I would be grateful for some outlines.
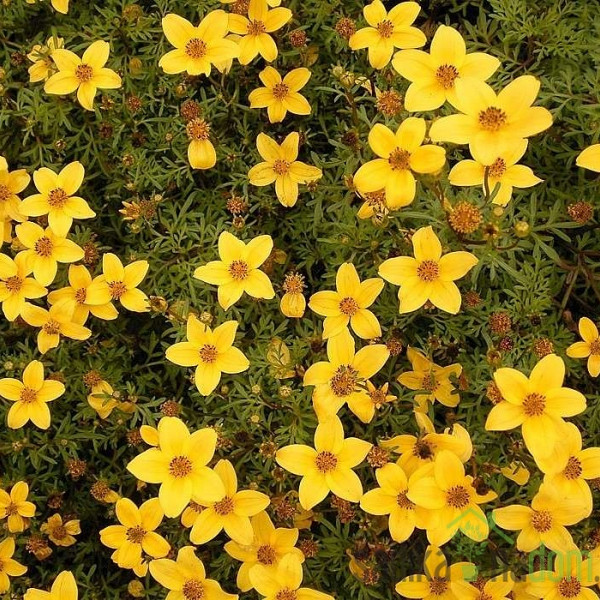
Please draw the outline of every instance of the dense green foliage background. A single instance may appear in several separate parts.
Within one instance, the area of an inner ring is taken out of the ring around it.
[[[451,318],[434,310],[398,316],[396,290],[388,284],[374,307],[385,336],[433,353],[438,364],[462,363],[465,372],[460,406],[454,411],[436,405],[435,418],[439,429],[457,420],[468,428],[477,449],[470,467],[501,495],[498,505],[529,499],[539,483],[539,475],[522,489],[493,471],[518,457],[533,468],[531,458],[519,448],[520,433],[490,434],[482,428],[490,406],[484,389],[499,364],[528,370],[536,362],[535,343],[546,337],[560,356],[574,339],[574,318],[598,316],[600,251],[596,215],[584,224],[573,221],[566,208],[577,201],[598,202],[598,178],[573,165],[577,152],[598,139],[600,116],[599,48],[600,18],[596,4],[581,0],[424,1],[418,23],[430,39],[438,23],[454,24],[474,48],[496,55],[504,65],[491,82],[497,89],[518,75],[532,73],[543,81],[538,103],[553,111],[554,127],[532,140],[524,160],[546,183],[516,194],[501,217],[483,203],[480,189],[451,188],[443,175],[439,183],[425,179],[413,205],[377,223],[355,217],[360,202],[346,184],[348,176],[372,156],[365,139],[376,121],[395,127],[407,114],[386,120],[376,109],[374,96],[358,83],[346,87],[335,67],[369,78],[382,90],[407,88],[391,68],[374,74],[363,52],[353,53],[333,28],[342,15],[361,20],[359,0],[288,0],[295,17],[276,37],[281,52],[275,66],[282,72],[304,64],[314,71],[304,92],[314,108],[311,117],[288,116],[282,124],[269,125],[265,111],[250,110],[246,96],[257,85],[262,59],[245,68],[236,63],[229,77],[215,73],[208,79],[164,75],[157,63],[169,46],[160,27],[161,17],[172,11],[193,21],[221,4],[216,0],[194,3],[182,0],[73,2],[68,16],[59,15],[46,3],[30,5],[21,0],[3,0],[0,13],[0,151],[12,168],[60,167],[77,159],[86,166],[86,180],[80,192],[99,216],[73,228],[73,239],[127,259],[147,258],[151,269],[142,287],[149,295],[163,297],[170,308],[140,315],[124,312],[115,322],[91,321],[94,334],[86,343],[66,341],[43,358],[47,369],[64,377],[68,392],[52,405],[52,426],[46,433],[31,427],[0,433],[0,480],[4,488],[21,478],[29,482],[38,511],[30,529],[33,533],[54,511],[81,519],[83,531],[74,547],[56,548],[45,562],[26,552],[27,533],[18,536],[18,554],[30,571],[12,585],[17,596],[29,586],[44,587],[63,569],[73,568],[84,599],[125,598],[133,573],[117,569],[97,533],[113,520],[113,509],[94,500],[88,489],[99,478],[138,503],[156,494],[156,485],[140,490],[124,466],[146,447],[129,434],[143,423],[156,424],[163,401],[175,398],[189,427],[218,426],[224,439],[217,455],[234,462],[240,481],[276,497],[297,487],[297,478],[282,473],[260,447],[267,440],[281,446],[297,441],[311,443],[316,422],[308,391],[301,386],[301,371],[324,355],[320,318],[309,312],[299,321],[285,319],[276,301],[256,302],[245,297],[225,315],[217,304],[215,289],[192,278],[194,268],[216,257],[216,238],[226,228],[246,240],[263,233],[272,235],[279,252],[268,271],[278,292],[286,272],[296,268],[306,276],[309,293],[333,287],[336,268],[344,261],[353,261],[362,277],[373,277],[385,257],[410,253],[407,232],[430,223],[448,248],[474,251],[481,262],[461,284],[462,291],[477,290],[483,301]],[[306,563],[306,584],[342,598],[393,598],[393,584],[406,574],[420,571],[426,540],[422,531],[402,545],[392,544],[375,521],[359,511],[344,525],[328,499],[317,507],[316,522],[300,536],[317,541],[320,552]],[[46,96],[41,84],[28,84],[26,53],[53,33],[65,39],[65,47],[79,53],[93,40],[104,39],[112,44],[108,66],[123,74],[123,88],[97,98],[95,113],[85,111],[71,98]],[[210,312],[218,323],[233,317],[241,322],[237,344],[251,360],[249,372],[225,379],[219,393],[200,398],[185,369],[166,362],[164,349],[181,338],[187,309]],[[261,130],[277,138],[295,130],[305,135],[299,158],[322,168],[325,175],[312,192],[304,190],[295,209],[280,207],[271,188],[249,188],[246,173],[259,159],[254,140]],[[409,365],[404,353],[388,362],[375,381],[388,382],[399,399],[365,427],[347,411],[342,413],[346,431],[373,442],[400,432],[416,432],[409,392],[394,381]],[[209,172],[191,171],[186,160],[187,140],[180,105],[189,98],[198,101],[211,124],[219,161]],[[503,538],[492,531],[489,542],[478,545],[458,535],[444,550],[454,560],[473,559],[488,571],[524,568],[524,562]],[[22,366],[38,356],[33,328],[1,320],[0,377],[20,375]],[[94,368],[124,397],[137,403],[133,415],[117,411],[101,421],[87,403],[83,375]],[[586,445],[600,444],[599,390],[581,362],[568,359],[569,385],[587,394],[589,408],[578,420]],[[440,183],[449,202],[465,197],[480,203],[485,222],[477,233],[460,238],[448,225],[446,212],[432,188]],[[234,593],[237,564],[224,553],[220,537],[200,550],[210,575]],[[290,350],[296,376],[280,381],[266,355],[272,338],[281,338]],[[127,223],[118,212],[124,201],[151,199],[162,195],[154,215]],[[348,551],[375,568],[381,578],[367,587],[348,572]],[[246,198],[250,208],[237,228],[225,203],[232,192]],[[177,520],[165,520],[160,530],[177,549],[190,539]],[[513,329],[504,336],[491,333],[488,315],[504,310],[512,317]],[[593,519],[575,529],[574,537],[584,548],[596,524]],[[77,480],[68,473],[71,459],[87,461],[87,472]],[[309,45],[294,49],[287,34],[304,29]],[[143,582],[147,598],[164,597],[149,575]],[[359,472],[367,490],[374,485],[373,468],[365,464]],[[466,154],[466,148],[447,148],[450,166]],[[523,238],[514,233],[518,221],[530,225]],[[1,402],[0,422],[5,423],[8,402]],[[67,280],[64,266],[55,285]]]

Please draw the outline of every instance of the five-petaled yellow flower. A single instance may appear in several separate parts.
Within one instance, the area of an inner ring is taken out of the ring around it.
[[[9,219],[15,220],[20,222],[27,219],[20,211],[21,200],[18,195],[28,186],[31,178],[24,168],[8,172],[8,163],[4,157],[0,155],[0,222]]]
[[[73,536],[81,534],[80,520],[74,519],[63,521],[61,514],[55,513],[48,518],[46,522],[41,525],[40,531],[48,536],[49,540],[58,546],[63,547],[68,547],[75,544],[78,540]]]
[[[190,75],[202,75],[209,76],[213,65],[237,57],[239,53],[239,47],[234,41],[227,39],[229,16],[222,10],[215,10],[208,13],[197,27],[185,19],[175,14],[168,14],[163,18],[162,23],[163,30],[168,40],[175,48],[163,56],[159,61],[159,65],[167,74],[177,74],[185,71]]]
[[[264,70],[259,73],[259,77],[264,86],[253,90],[249,96],[251,108],[266,108],[270,123],[277,123],[283,121],[288,111],[298,115],[308,115],[311,111],[311,106],[304,96],[298,92],[303,88],[311,77],[311,73],[309,69],[303,67],[291,70],[283,79],[274,67],[267,66]]]
[[[299,444],[289,445],[277,451],[276,460],[279,465],[293,474],[302,476],[299,488],[299,500],[303,509],[309,510],[319,503],[331,492],[341,498],[350,502],[359,502],[363,494],[363,487],[360,479],[352,469],[358,466],[365,458],[372,446],[369,442],[353,437],[345,439],[342,423],[337,416],[333,416],[319,423],[315,432],[314,441],[315,448]]]
[[[578,327],[579,333],[583,341],[573,343],[567,349],[567,355],[572,358],[587,358],[587,367],[589,374],[593,377],[597,377],[600,373],[600,337],[598,329],[594,322],[590,319],[586,317],[582,317],[579,322]]]
[[[41,298],[47,294],[47,289],[40,284],[35,279],[27,276],[31,273],[29,262],[24,255],[17,255],[14,260],[4,254],[0,254],[0,300],[5,317],[10,321],[14,321],[22,312],[28,299]]]
[[[192,168],[204,170],[214,167],[217,159],[215,147],[209,138],[210,136],[210,124],[204,119],[199,117],[190,120],[186,126],[186,132],[190,142],[188,148],[188,160]]]
[[[405,49],[422,47],[426,42],[425,34],[417,28],[412,26],[421,9],[417,2],[402,2],[393,7],[388,13],[383,3],[379,0],[375,0],[363,8],[363,14],[369,26],[359,30],[350,37],[349,42],[350,48],[354,50],[368,48],[368,56],[370,65],[376,69],[383,69],[390,61],[395,48],[401,48]]]
[[[111,253],[103,254],[103,275],[99,278],[99,282],[107,285],[110,292],[111,299],[120,302],[123,307],[131,311],[138,312],[145,312],[149,311],[149,300],[145,293],[137,288],[146,276],[149,266],[148,261],[142,260],[135,261],[125,266],[117,256]]]
[[[386,206],[391,210],[409,205],[414,199],[416,192],[416,180],[413,173],[425,174],[438,172],[444,165],[446,160],[445,150],[441,147],[429,144],[423,145],[426,131],[426,124],[423,118],[409,117],[402,122],[395,133],[383,124],[378,123],[371,130],[368,137],[369,144],[373,152],[379,157],[361,166],[355,174],[353,180],[354,185],[361,194],[372,193],[384,189]]]
[[[30,420],[38,427],[45,430],[50,426],[51,416],[47,403],[56,399],[65,393],[65,385],[57,380],[44,380],[44,370],[43,365],[40,361],[34,360],[27,365],[23,372],[22,381],[12,378],[5,378],[0,380],[0,395],[14,403],[7,414],[7,423],[10,428],[16,429],[22,427]]]
[[[340,333],[350,325],[353,331],[360,337],[364,339],[370,339],[381,336],[382,332],[376,316],[369,309],[383,288],[384,282],[378,278],[372,278],[361,282],[355,267],[352,263],[344,263],[339,267],[336,278],[336,285],[337,291],[323,291],[313,294],[309,302],[309,307],[319,315],[325,316],[322,339],[327,339]]]
[[[27,483],[23,481],[19,481],[12,486],[10,493],[0,489],[0,520],[7,518],[7,525],[9,533],[19,533],[24,531],[29,525],[30,519],[35,515],[36,507],[33,503],[27,500],[29,492],[29,487]],[[0,389],[2,384],[0,380]]]
[[[116,89],[121,87],[121,77],[114,71],[105,67],[110,51],[110,45],[106,42],[101,40],[92,43],[85,51],[81,58],[71,51],[64,49],[57,49],[52,52],[52,57],[59,71],[50,77],[45,84],[44,89],[48,94],[64,95],[69,94],[77,90],[77,99],[86,110],[93,110],[94,98],[98,89]]]
[[[404,99],[404,105],[407,111],[429,111],[439,108],[447,101],[456,106],[456,97],[455,84],[458,79],[473,78],[485,81],[499,68],[500,62],[497,58],[481,52],[467,54],[465,42],[457,29],[440,24],[432,40],[429,54],[420,50],[409,49],[398,52],[392,62],[394,69],[411,82]]]
[[[15,551],[15,542],[13,537],[8,537],[0,542],[0,594],[3,594],[10,589],[10,582],[9,577],[18,577],[24,574],[27,570],[27,568],[12,558]]]
[[[48,38],[45,45],[37,44],[33,46],[31,51],[27,56],[30,61],[34,63],[30,66],[28,70],[30,77],[30,82],[34,83],[47,80],[53,72],[54,63],[51,58],[53,51],[64,47],[64,42],[63,38],[53,36]]]
[[[278,52],[277,46],[271,34],[283,27],[292,17],[292,13],[288,8],[280,7],[269,10],[267,0],[249,0],[248,17],[238,14],[229,14],[229,31],[242,36],[239,42],[239,63],[246,66],[259,54],[268,62],[272,62],[277,58]]]
[[[284,140],[281,145],[264,133],[259,134],[256,141],[259,154],[265,160],[250,169],[248,176],[251,184],[260,187],[269,185],[275,182],[275,189],[277,197],[281,204],[289,208],[296,204],[298,196],[298,184],[303,184],[318,180],[322,177],[322,172],[319,168],[309,165],[297,160],[299,147],[299,136],[298,132],[292,132]]]
[[[454,282],[464,276],[477,264],[478,260],[473,254],[465,251],[457,251],[442,255],[442,245],[430,225],[416,231],[412,237],[414,258],[404,256],[392,258],[385,261],[379,266],[379,275],[388,282],[401,286],[398,293],[400,313],[407,313],[418,309],[429,300],[433,305],[444,311],[455,314],[460,310],[461,302],[460,291]]]
[[[158,436],[159,446],[147,450],[135,458],[126,467],[135,477],[144,482],[161,484],[159,491],[159,500],[166,517],[177,517],[193,498],[197,501],[211,501],[221,498],[224,488],[219,477],[207,465],[213,457],[218,437],[214,429],[206,428],[198,430],[191,434],[184,422],[175,417],[163,417],[158,424]]]
[[[580,167],[600,173],[600,144],[594,144],[584,149],[578,156],[575,163]]]
[[[24,595],[23,600],[78,600],[78,591],[76,581],[71,571],[62,571],[56,578],[53,583],[49,592],[33,588],[29,588]]]
[[[246,244],[230,233],[225,231],[220,234],[218,241],[218,251],[220,259],[199,267],[194,272],[194,277],[204,282],[218,286],[218,300],[221,307],[226,310],[238,301],[244,292],[255,298],[270,299],[274,297],[275,293],[268,276],[258,268],[268,259],[273,247],[273,239],[268,235],[262,235],[255,238]]]

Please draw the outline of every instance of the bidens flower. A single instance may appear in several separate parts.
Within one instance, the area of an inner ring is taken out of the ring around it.
[[[418,229],[411,238],[415,257],[397,257],[386,260],[379,266],[379,275],[388,282],[401,286],[398,295],[400,303],[399,309],[401,314],[411,312],[423,306],[428,300],[435,306],[444,311],[455,314],[460,310],[461,302],[460,292],[454,281],[463,277],[477,264],[478,260],[473,254],[463,251],[452,252],[442,256],[442,248],[439,239],[433,231],[432,226]]]
[[[26,257],[22,254],[16,256],[14,260],[4,254],[0,254],[0,300],[5,317],[10,321],[14,321],[22,312],[28,299],[41,298],[47,294],[47,289],[37,282],[34,278],[28,277],[32,270]]]
[[[8,537],[0,542],[0,594],[3,594],[10,589],[10,582],[9,577],[18,577],[24,574],[27,570],[27,568],[12,558],[15,551],[15,543],[14,538]]]
[[[188,148],[188,160],[192,168],[204,170],[212,168],[216,163],[216,152],[214,146],[209,138],[210,130],[210,126],[203,118],[194,118],[189,121],[186,126],[186,132],[190,142]]]
[[[146,312],[150,310],[148,297],[141,290],[137,289],[145,277],[149,267],[149,263],[144,260],[139,260],[124,266],[118,257],[111,253],[103,254],[103,275],[98,278],[98,281],[108,287],[110,294],[112,300],[119,301],[123,307],[131,311],[138,312]]]
[[[414,199],[416,192],[416,181],[413,173],[435,173],[444,166],[446,159],[445,151],[442,147],[428,144],[423,146],[426,130],[425,120],[421,118],[409,117],[402,122],[395,133],[384,125],[378,123],[371,129],[368,139],[372,151],[379,157],[361,166],[355,174],[353,180],[354,185],[361,194],[372,193],[384,189],[386,206],[391,210],[409,205]]]
[[[578,156],[576,160],[576,164],[581,167],[587,169],[600,173],[600,144],[595,144],[584,149]]]
[[[425,34],[412,25],[420,12],[420,5],[415,2],[402,2],[393,7],[388,13],[383,3],[379,0],[375,0],[363,8],[363,14],[369,26],[359,30],[350,37],[349,45],[352,50],[368,48],[368,56],[370,65],[377,69],[383,69],[390,61],[395,48],[418,48],[426,44]]]
[[[78,591],[76,581],[71,571],[62,571],[56,578],[53,583],[49,592],[33,588],[29,588],[24,595],[23,600],[78,600]]]
[[[28,186],[31,178],[25,169],[21,169],[9,172],[8,168],[8,164],[5,158],[0,155],[0,221],[5,221],[9,219],[21,222],[27,219],[20,211],[20,207],[21,201],[18,195],[21,192]]]
[[[27,56],[30,61],[34,63],[30,66],[28,70],[30,77],[30,82],[34,83],[47,80],[53,72],[54,63],[51,57],[54,50],[64,48],[64,39],[53,36],[47,39],[45,46],[38,44],[34,45],[31,51]]]
[[[22,481],[17,481],[8,493],[0,488],[0,520],[7,518],[7,525],[9,533],[19,533],[24,531],[29,525],[29,520],[35,515],[36,507],[32,502],[26,500],[29,493],[29,488],[26,482]],[[0,379],[0,388],[3,383]]]
[[[593,377],[597,377],[600,373],[600,336],[597,328],[593,321],[586,317],[582,317],[579,322],[578,329],[581,337],[583,341],[573,343],[567,349],[567,356],[574,358],[587,358],[587,367],[589,374]]]
[[[47,80],[44,87],[45,93],[61,95],[69,94],[77,90],[77,99],[86,110],[93,110],[94,98],[98,89],[116,89],[121,87],[121,78],[116,72],[104,66],[108,60],[110,49],[109,43],[102,41],[96,41],[88,47],[81,58],[69,50],[63,49],[53,50],[52,57],[59,71]]]
[[[63,547],[68,547],[75,544],[78,540],[73,536],[81,534],[80,520],[75,519],[64,521],[60,514],[56,513],[49,517],[46,522],[41,525],[40,531],[46,534],[51,541],[58,546]]]

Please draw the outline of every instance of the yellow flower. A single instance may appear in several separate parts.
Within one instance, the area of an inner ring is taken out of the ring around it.
[[[530,167],[523,165],[515,164],[521,159],[525,152],[528,144],[527,140],[521,140],[512,144],[501,152],[493,161],[486,162],[485,157],[480,154],[477,148],[473,148],[475,160],[462,160],[452,168],[449,174],[449,180],[452,185],[461,186],[470,186],[481,185],[485,191],[485,180],[487,171],[487,184],[491,193],[499,184],[498,191],[493,200],[493,204],[506,206],[512,197],[513,188],[529,188],[543,181],[533,173]]]
[[[73,311],[63,302],[51,306],[49,310],[26,303],[21,315],[25,322],[34,327],[40,328],[37,337],[37,343],[39,351],[43,354],[49,350],[57,347],[60,341],[60,335],[73,339],[80,340],[87,340],[91,335],[91,330],[79,324],[73,322]]]
[[[186,528],[191,528],[199,514],[204,510],[204,507],[197,503],[193,501],[191,501],[181,514],[180,523]]]
[[[69,286],[51,292],[48,296],[48,301],[51,305],[65,301],[73,310],[73,322],[84,325],[88,318],[90,313],[96,317],[105,320],[115,320],[118,316],[118,312],[112,303],[110,289],[99,277],[92,279],[91,275],[86,267],[82,265],[70,265],[68,273]]]
[[[365,193],[361,193],[357,191],[357,195],[364,201],[363,203],[357,212],[357,217],[361,219],[375,218],[380,221],[389,214],[392,209],[388,206],[386,198],[385,189],[381,189],[374,192]]]
[[[515,462],[511,462],[508,466],[500,468],[500,471],[506,478],[516,483],[520,486],[526,485],[530,478],[530,471],[521,463]]]
[[[355,267],[352,263],[343,263],[338,270],[336,280],[336,291],[323,291],[313,294],[309,302],[309,307],[316,313],[325,317],[322,339],[327,339],[337,335],[350,326],[357,335],[364,339],[370,339],[382,336],[381,328],[376,316],[368,309],[373,303],[383,288],[384,282],[378,278],[372,278],[361,282]]]
[[[190,534],[190,540],[197,545],[204,544],[213,539],[224,529],[226,534],[234,541],[244,546],[252,544],[254,534],[250,519],[266,508],[270,502],[269,496],[254,490],[246,490],[238,491],[237,477],[232,464],[226,460],[221,460],[214,466],[214,471],[222,481],[221,492],[217,500],[207,501],[206,494],[202,497],[195,496],[194,500],[206,507],[198,516],[193,525]]]
[[[218,286],[218,302],[225,311],[238,301],[244,292],[255,298],[272,299],[275,294],[269,278],[259,267],[264,263],[271,253],[273,246],[273,239],[267,235],[258,236],[246,244],[228,232],[224,231],[220,234],[218,242],[218,251],[220,259],[199,267],[194,272],[194,277],[209,284]]]
[[[304,555],[295,545],[298,539],[298,529],[275,528],[267,513],[263,511],[252,517],[251,522],[254,534],[252,544],[242,545],[234,541],[227,542],[224,547],[226,552],[233,558],[243,563],[239,569],[237,577],[237,587],[245,593],[253,588],[248,574],[254,565],[262,565],[272,572],[276,572],[277,566],[286,555],[291,554],[295,555],[300,562],[304,562]]]
[[[589,374],[593,377],[597,377],[600,373],[600,336],[597,328],[593,321],[586,317],[582,317],[578,324],[579,333],[583,341],[573,343],[568,347],[566,352],[568,357],[575,358],[587,358],[587,367]]]
[[[420,6],[415,2],[402,2],[396,5],[388,13],[383,3],[379,0],[375,0],[363,8],[363,14],[369,26],[359,30],[350,37],[349,44],[352,50],[368,48],[368,56],[370,65],[376,69],[383,69],[390,61],[395,48],[401,48],[405,49],[422,47],[426,42],[426,37],[420,30],[412,26],[420,11]]]
[[[34,63],[28,70],[30,77],[30,82],[35,83],[41,81],[46,81],[52,73],[54,64],[51,57],[54,50],[64,48],[64,39],[52,36],[47,39],[45,46],[38,44],[34,45],[31,51],[27,56],[30,61]]]
[[[57,576],[52,585],[50,592],[48,592],[34,588],[29,588],[24,595],[23,600],[78,600],[78,591],[76,581],[71,571],[63,571]]]
[[[98,377],[88,384],[91,388],[87,398],[89,404],[98,414],[101,419],[106,419],[119,404],[119,403],[114,396],[114,391],[112,386],[101,378],[98,373]],[[142,426],[143,429],[149,426]]]
[[[381,344],[368,345],[355,352],[355,343],[349,331],[346,329],[337,335],[329,339],[327,343],[327,353],[328,361],[321,361],[311,365],[304,375],[303,385],[308,386],[315,386],[313,397],[314,408],[319,420],[335,415],[346,402],[350,410],[364,422],[371,416],[369,410],[365,415],[363,403],[359,400],[366,398],[372,404],[365,388],[366,381],[381,369],[389,357],[389,351],[385,345]]]
[[[7,537],[0,544],[0,594],[6,593],[10,588],[10,582],[9,577],[17,577],[22,575],[27,571],[27,567],[22,565],[12,558],[15,551],[15,542],[13,537]]]
[[[309,165],[297,160],[299,147],[299,136],[298,132],[291,132],[280,145],[264,133],[259,134],[256,141],[259,154],[265,160],[250,169],[248,176],[251,184],[260,187],[269,185],[275,182],[275,189],[277,197],[281,204],[289,208],[296,204],[298,196],[298,185],[318,180],[322,177],[322,172],[319,168]]]
[[[66,237],[72,225],[74,219],[85,219],[97,216],[84,199],[73,195],[80,187],[83,181],[85,173],[83,165],[76,160],[64,167],[58,174],[46,167],[36,170],[33,175],[35,185],[39,193],[25,198],[21,204],[20,210],[25,216],[34,217],[48,215],[48,224],[55,236]]]
[[[464,276],[477,264],[478,260],[473,254],[463,251],[452,252],[442,256],[442,248],[439,239],[433,231],[430,225],[416,231],[412,238],[412,242],[415,258],[402,256],[386,260],[379,266],[379,275],[389,282],[399,286],[400,314],[411,312],[423,306],[428,300],[439,309],[455,315],[460,310],[461,302],[460,291],[454,282]]]
[[[0,380],[0,395],[14,403],[9,410],[7,417],[7,423],[10,428],[16,429],[22,427],[30,420],[38,427],[45,430],[50,426],[51,416],[47,403],[56,399],[65,393],[65,387],[61,382],[53,380],[45,380],[43,364],[35,359],[27,365],[23,372],[23,382],[13,378],[5,378]]]
[[[69,0],[51,0],[51,3],[53,7],[56,11],[62,13],[62,14],[66,14],[68,13],[69,5]]]
[[[367,492],[360,500],[360,506],[365,512],[375,515],[389,515],[388,526],[392,539],[400,543],[406,541],[412,534],[415,528],[425,529],[427,521],[427,509],[415,505],[407,496],[411,488],[418,479],[427,476],[429,472],[427,468],[422,469],[410,476],[398,465],[394,463],[389,463],[376,470],[376,479],[380,486]]]
[[[206,396],[213,392],[220,380],[222,373],[233,374],[242,372],[248,369],[250,363],[243,353],[233,346],[238,325],[238,321],[228,321],[213,329],[201,322],[191,313],[187,322],[187,341],[174,344],[167,349],[166,356],[168,360],[181,366],[196,367],[194,379],[198,390],[202,395]]]
[[[195,554],[195,548],[191,546],[186,546],[178,550],[176,561],[164,558],[151,561],[149,567],[150,572],[153,578],[164,587],[170,591],[167,596],[173,600],[179,599],[183,600],[207,598],[205,600],[237,600],[238,596],[224,592],[217,581],[206,578],[206,572],[203,563]]]
[[[292,13],[288,8],[279,7],[272,10],[268,10],[267,0],[250,0],[247,19],[244,15],[229,14],[229,30],[234,33],[243,36],[239,41],[239,62],[243,65],[249,64],[259,53],[267,62],[272,62],[277,58],[278,52],[277,46],[271,34],[285,25],[292,18]]]
[[[47,519],[47,521],[40,526],[40,531],[46,534],[51,541],[58,546],[67,547],[75,544],[77,540],[74,536],[81,533],[80,520],[71,520],[63,522],[62,516],[56,513]]]
[[[527,448],[536,458],[548,456],[564,435],[565,425],[563,418],[577,415],[586,409],[586,399],[580,392],[563,386],[565,367],[563,359],[554,354],[550,354],[541,359],[532,370],[529,377],[512,368],[500,368],[494,374],[494,380],[504,400],[494,406],[488,416],[485,426],[487,431],[506,431],[522,425],[522,434]]]
[[[515,580],[513,574],[509,571],[488,580],[484,582],[478,579],[475,583],[470,583],[460,580],[452,583],[452,592],[461,600],[507,600],[513,589],[515,584]]]
[[[198,26],[193,25],[185,19],[172,13],[165,16],[162,21],[163,30],[167,39],[175,48],[160,58],[159,65],[167,74],[177,74],[185,71],[190,75],[202,75],[209,76],[213,65],[235,58],[239,55],[239,47],[237,43],[226,38],[228,31],[228,15],[222,10],[215,10],[208,13]]]
[[[0,156],[0,220],[4,221],[9,218],[18,221],[25,221],[26,217],[20,212],[21,199],[17,196],[21,192],[28,186],[31,178],[23,168],[9,173],[8,164],[4,157]]]
[[[130,311],[139,312],[146,312],[150,310],[148,298],[145,293],[137,288],[146,276],[150,264],[144,260],[135,261],[128,265],[124,266],[118,257],[111,253],[103,254],[103,275],[97,280],[101,283],[108,285],[112,300],[119,301],[123,307]]]
[[[394,69],[411,82],[404,99],[404,105],[407,111],[429,111],[439,108],[447,101],[456,106],[456,97],[455,84],[458,79],[473,78],[484,81],[490,78],[501,64],[497,58],[481,52],[467,54],[465,41],[456,29],[440,24],[432,40],[429,54],[419,50],[403,50],[397,53],[392,62]]]
[[[33,278],[27,277],[31,272],[31,268],[28,268],[27,259],[22,255],[18,255],[14,260],[4,254],[0,254],[0,300],[5,317],[10,321],[14,321],[21,313],[25,306],[26,300],[36,298],[41,298],[47,294],[47,289],[41,285]]]
[[[309,511],[331,492],[341,498],[350,502],[359,502],[363,494],[362,482],[352,469],[359,465],[365,458],[372,446],[369,442],[355,438],[344,439],[344,431],[340,419],[334,416],[318,424],[314,438],[315,449],[305,445],[293,444],[280,449],[276,455],[276,460],[279,465],[293,474],[303,476],[299,488],[299,499],[301,507]]]
[[[164,515],[159,498],[153,498],[143,503],[139,508],[129,498],[121,498],[115,505],[116,515],[121,525],[108,526],[100,531],[101,542],[106,546],[115,550],[110,558],[121,568],[134,569],[138,576],[144,576],[147,571],[147,564],[142,561],[142,551],[153,558],[163,558],[169,553],[170,549],[169,543],[154,530],[162,523]]]
[[[475,489],[472,476],[465,475],[465,469],[459,457],[449,450],[442,450],[435,458],[431,475],[417,480],[407,494],[408,499],[417,505],[431,511],[427,521],[427,536],[430,543],[441,546],[451,539],[459,530],[468,537],[476,541],[482,541],[488,537],[489,529],[486,517],[479,505],[496,498],[496,494],[491,491],[481,496]]]
[[[306,300],[303,294],[305,288],[304,277],[300,274],[296,272],[289,272],[286,276],[282,286],[284,293],[280,302],[280,310],[287,318],[300,318],[304,315],[306,308]]]
[[[334,600],[332,596],[309,588],[300,587],[303,579],[303,572],[302,565],[298,557],[293,554],[288,554],[281,559],[274,572],[269,568],[259,564],[254,566],[250,571],[249,575],[252,586],[267,600]]]
[[[402,580],[395,586],[395,590],[401,595],[407,598],[433,600],[438,597],[447,600],[458,600],[458,596],[453,593],[452,586],[459,581],[474,580],[478,569],[473,563],[461,562],[448,566],[445,556],[439,547],[429,545],[426,550],[424,564],[424,574],[410,575]]]
[[[0,488],[0,519],[7,518],[7,525],[9,533],[19,533],[24,531],[29,525],[29,520],[35,515],[36,507],[32,502],[27,501],[27,497],[29,493],[29,488],[26,482],[22,481],[18,481],[11,489],[10,494]],[[0,381],[0,395],[1,391],[2,381]]]
[[[524,75],[512,81],[497,95],[489,85],[477,79],[456,80],[456,108],[462,113],[443,117],[434,122],[430,130],[430,138],[437,142],[443,141],[461,144],[469,144],[472,156],[476,154],[486,164],[491,164],[503,150],[525,138],[533,136],[550,127],[552,123],[552,116],[548,110],[542,107],[531,107],[539,91],[540,83],[534,76]]]
[[[174,417],[163,417],[158,424],[159,447],[148,449],[128,463],[127,469],[138,479],[145,482],[160,484],[159,495],[160,504],[166,516],[173,517],[179,516],[193,497],[195,501],[213,501],[222,497],[224,489],[220,479],[207,465],[213,457],[217,440],[217,435],[213,428],[203,428],[191,434],[183,421]]]
[[[446,159],[445,151],[442,147],[429,144],[423,146],[426,130],[425,120],[421,118],[409,117],[402,122],[395,133],[384,125],[379,123],[373,126],[368,137],[370,147],[379,158],[362,165],[355,174],[353,180],[354,185],[361,194],[376,192],[384,188],[387,207],[392,210],[409,205],[414,199],[416,192],[416,181],[413,173],[433,173],[438,171],[444,166]]]
[[[435,400],[448,407],[457,407],[460,398],[450,379],[451,375],[457,377],[462,373],[462,366],[458,364],[453,364],[446,367],[441,367],[431,361],[421,352],[409,346],[407,354],[414,371],[403,372],[398,378],[398,382],[412,390],[424,391],[427,393],[416,394],[414,398],[417,405],[416,409],[426,412],[430,402],[434,404]]]
[[[597,172],[600,172],[600,144],[595,144],[584,149],[578,156],[576,160],[577,166]]]
[[[52,57],[59,71],[47,80],[44,87],[45,93],[63,95],[69,94],[77,90],[77,97],[80,104],[87,110],[93,110],[94,98],[98,89],[116,89],[121,87],[121,79],[116,72],[104,66],[108,60],[110,49],[109,43],[102,41],[95,41],[87,48],[81,58],[71,51],[64,49],[53,50]]]
[[[187,123],[186,128],[186,132],[190,142],[188,149],[188,160],[192,168],[204,170],[214,167],[216,163],[216,152],[214,146],[209,138],[210,130],[210,125],[202,118],[194,118]]]
[[[573,548],[573,539],[565,526],[575,524],[585,517],[588,508],[579,502],[560,495],[555,488],[547,484],[542,484],[531,502],[531,507],[522,505],[511,505],[496,509],[492,512],[492,520],[495,525],[507,530],[520,531],[516,543],[517,549],[522,552],[531,552],[542,544],[547,548],[553,551],[562,553],[567,552]]]
[[[283,121],[288,111],[298,115],[308,115],[311,111],[311,106],[304,96],[298,93],[306,84],[312,75],[308,68],[298,68],[291,71],[282,79],[277,70],[272,67],[268,66],[260,72],[259,77],[265,87],[257,88],[250,93],[249,98],[251,108],[266,108],[270,123],[277,123]]]
[[[32,222],[20,223],[14,230],[19,240],[27,249],[17,254],[25,259],[27,267],[32,270],[36,281],[44,286],[50,285],[54,280],[57,272],[57,263],[71,263],[80,260],[84,257],[84,250],[74,242],[63,236],[56,235],[50,228],[43,229],[38,225]]]

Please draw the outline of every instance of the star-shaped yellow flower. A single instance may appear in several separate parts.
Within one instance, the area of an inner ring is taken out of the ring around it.
[[[593,377],[597,377],[600,373],[600,335],[597,327],[593,321],[586,317],[582,317],[579,322],[578,329],[581,337],[583,341],[573,343],[567,349],[567,355],[572,358],[587,358],[587,367],[589,374]]]
[[[79,596],[76,581],[71,571],[62,571],[56,578],[53,583],[49,592],[33,588],[29,588],[24,595],[23,600],[78,600]]]

